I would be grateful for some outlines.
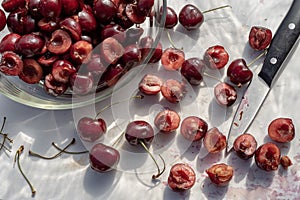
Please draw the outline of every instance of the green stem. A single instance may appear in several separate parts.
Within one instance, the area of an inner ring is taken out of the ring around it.
[[[31,151],[30,149],[29,151],[29,155],[38,157],[40,158],[49,160],[52,159],[59,157],[61,154],[65,152],[65,150],[73,144],[75,143],[75,138],[73,138],[71,142],[64,148],[58,153],[50,157],[47,157]]]
[[[32,196],[34,196],[36,192],[36,191],[31,183],[23,171],[21,167],[20,160],[20,155],[23,151],[24,150],[24,146],[22,144],[17,151],[15,155],[14,162],[14,163],[17,162],[17,167],[18,165],[19,170],[23,177],[25,179],[29,186],[31,190],[32,194]]]
[[[206,73],[203,73],[203,75],[218,81],[219,82],[223,82],[221,80],[216,77]]]
[[[150,156],[151,158],[154,162],[157,168],[157,174],[153,175],[152,178],[152,179],[156,179],[157,178],[161,175],[162,175],[165,170],[165,162],[163,158],[162,158],[160,154],[159,156],[162,160],[163,162],[163,166],[164,166],[162,171],[161,172],[158,164],[153,155],[149,150],[148,148],[143,141],[139,140],[139,142],[141,145],[147,152]]]
[[[90,152],[86,150],[86,151],[73,152],[64,150],[65,149],[60,149],[62,148],[58,147],[53,141],[52,144],[55,148],[61,152],[68,154],[85,154]]]
[[[0,131],[0,134],[5,138],[11,143],[13,143],[13,140],[8,137],[7,134],[4,134],[3,131],[6,121],[6,116],[5,118],[4,116],[3,121]]]
[[[248,68],[249,67],[259,60],[259,59],[265,55],[266,55],[267,51],[267,49],[264,51],[258,56],[248,64]]]
[[[166,30],[168,39],[170,43],[173,48],[179,50],[183,50],[183,48],[177,48],[172,38],[168,29]]]
[[[119,144],[119,143],[124,135],[125,133],[126,132],[122,132],[120,135],[119,137],[118,135],[118,139],[117,137],[116,141],[113,142],[112,146],[114,146],[118,144]]]
[[[0,152],[3,148],[8,151],[11,152],[11,150],[7,147],[5,146],[5,142],[7,138],[8,140],[7,134],[4,134],[2,144],[1,142],[0,150]]]
[[[226,5],[222,6],[215,8],[207,10],[202,12],[203,14],[214,11],[228,7],[233,8],[229,5]]]
[[[143,99],[145,97],[142,95],[135,95],[137,96],[133,96],[127,99],[116,102],[111,104],[104,107],[96,114],[95,119],[104,111],[109,108],[113,106],[114,105],[128,101],[132,99],[137,98]]]

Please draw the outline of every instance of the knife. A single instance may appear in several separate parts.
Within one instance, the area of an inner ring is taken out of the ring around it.
[[[248,129],[262,105],[270,91],[274,82],[281,72],[287,58],[289,54],[297,42],[300,32],[300,0],[294,0],[288,12],[285,17],[281,23],[274,36],[268,49],[261,71],[257,74],[253,73],[253,78],[247,87],[242,98],[232,121],[227,138],[227,145],[226,152],[229,153],[233,146],[234,141],[238,135],[246,133]]]

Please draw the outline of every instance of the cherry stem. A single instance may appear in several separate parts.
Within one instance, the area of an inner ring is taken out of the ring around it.
[[[126,132],[122,132],[115,141],[114,141],[112,145],[113,147],[119,144],[119,143],[123,137],[123,136],[125,133]]]
[[[128,101],[132,99],[136,99],[135,98],[139,99],[143,99],[145,97],[142,95],[135,95],[137,96],[133,96],[127,99],[119,101],[116,102],[111,104],[104,107],[96,114],[95,119],[104,111],[109,108],[113,106],[114,105]]]
[[[139,140],[139,142],[142,146],[147,152],[150,156],[154,162],[157,168],[157,174],[152,176],[152,179],[156,179],[157,178],[164,173],[165,169],[165,162],[163,158],[162,158],[160,154],[159,156],[163,162],[163,169],[161,172],[159,166],[156,160],[153,155],[149,150],[148,148],[143,141]]]
[[[206,73],[203,73],[203,75],[218,81],[219,82],[223,82],[221,80],[216,77]]]
[[[86,151],[73,152],[64,150],[65,149],[60,149],[62,148],[58,147],[53,141],[52,144],[55,148],[61,152],[68,154],[85,154],[90,152],[86,150]]]
[[[233,8],[229,5],[226,5],[222,6],[215,8],[207,10],[202,12],[203,14],[214,11],[228,7]]]
[[[5,142],[7,138],[8,140],[7,134],[3,134],[5,135],[2,137],[4,137],[2,143],[1,144],[0,151],[4,148],[6,150],[10,152],[12,151],[7,147],[5,146]]]
[[[23,151],[24,150],[24,146],[22,144],[16,152],[14,159],[14,163],[16,163],[16,161],[20,172],[28,184],[31,190],[32,194],[32,196],[34,196],[36,192],[36,191],[31,183],[23,171],[20,164],[20,155]]]
[[[49,160],[52,159],[59,157],[61,154],[65,152],[67,148],[71,146],[71,145],[75,143],[75,138],[72,139],[72,140],[65,148],[61,149],[62,150],[58,153],[50,157],[47,157],[31,151],[30,149],[29,151],[29,155],[38,157],[40,158]]]
[[[248,68],[249,67],[259,60],[259,59],[265,55],[266,55],[267,51],[267,49],[265,50],[253,60],[248,64]]]
[[[166,30],[168,39],[170,43],[173,48],[179,50],[183,50],[183,47],[179,48],[177,48],[172,38],[168,29]]]
[[[3,133],[3,131],[6,121],[6,117],[4,117],[3,120],[2,126],[0,130],[0,134],[11,143],[13,143],[13,140],[8,137],[7,134]]]

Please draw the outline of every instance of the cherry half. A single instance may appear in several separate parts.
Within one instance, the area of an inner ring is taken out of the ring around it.
[[[154,121],[155,126],[162,132],[164,133],[168,133],[173,132],[178,128],[180,124],[180,120],[181,120],[179,115],[176,111],[168,109],[164,109],[164,110],[158,113],[155,118]]]
[[[221,133],[218,128],[214,127],[210,129],[209,129],[205,135],[203,140],[205,148],[206,148],[209,153],[217,153],[225,149],[226,145],[226,136]]]
[[[227,64],[229,59],[229,55],[223,46],[217,45],[213,46],[212,46],[207,49],[204,54],[204,58],[203,58],[206,65],[212,69],[220,69],[224,68],[226,64]]]
[[[226,106],[230,106],[234,104],[237,98],[237,94],[236,89],[232,86],[224,82],[219,82],[214,88],[214,93],[216,100],[219,105]]]
[[[183,163],[177,163],[171,167],[170,172],[168,178],[168,184],[171,189],[177,192],[181,192],[186,191],[190,189],[194,186],[196,180],[196,176],[195,172],[192,168],[192,167],[187,164]]]
[[[183,137],[190,141],[198,141],[203,138],[206,133],[208,129],[208,125],[206,121],[196,116],[189,116],[184,119],[181,124],[180,132]]]
[[[276,118],[269,124],[268,129],[268,134],[271,139],[275,141],[280,143],[289,142],[294,139],[295,135],[295,128],[292,119],[288,118]]]
[[[256,164],[259,168],[264,170],[267,171],[272,171],[277,170],[280,163],[280,158],[281,154],[280,150],[276,144],[270,142],[264,144],[259,147],[258,148],[255,153],[255,160]]]
[[[270,29],[264,27],[258,26],[253,26],[250,31],[249,36],[249,44],[253,49],[258,50],[263,50],[267,48],[271,42],[272,38],[272,33]]]
[[[251,158],[254,154],[256,150],[257,146],[257,142],[254,136],[248,133],[244,133],[246,134],[239,135],[235,140],[233,146],[234,150],[240,158],[247,160],[247,159]]]

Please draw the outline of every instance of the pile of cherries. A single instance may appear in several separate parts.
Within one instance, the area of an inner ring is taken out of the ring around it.
[[[0,43],[0,52],[2,56],[0,64],[0,71],[7,75],[18,76],[26,83],[33,84],[44,81],[44,87],[47,92],[56,96],[64,93],[70,87],[76,94],[86,94],[96,87],[97,91],[112,85],[127,71],[138,63],[142,61],[152,47],[153,40],[150,36],[142,41],[138,41],[143,34],[144,30],[138,26],[148,18],[152,19],[154,14],[152,8],[155,0],[140,0],[136,1],[122,0],[10,0],[4,0],[1,4],[7,15],[1,9],[0,14],[0,30],[4,29],[6,25],[10,33],[3,37]]]

